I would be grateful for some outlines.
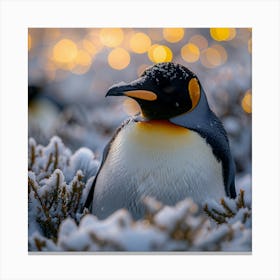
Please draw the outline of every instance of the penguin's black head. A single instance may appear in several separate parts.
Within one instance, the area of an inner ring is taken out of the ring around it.
[[[168,119],[193,110],[199,102],[201,94],[201,86],[195,74],[185,67],[179,64],[169,62],[167,63],[159,63],[145,70],[139,79],[136,80],[129,83],[122,82],[111,87],[106,96],[127,96],[132,98],[137,101],[141,108],[142,114],[146,119]]]

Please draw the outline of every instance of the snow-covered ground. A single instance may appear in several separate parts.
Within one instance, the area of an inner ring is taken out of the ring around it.
[[[209,201],[203,213],[190,199],[183,200],[173,207],[163,205],[151,198],[146,198],[145,202],[147,210],[145,218],[135,222],[125,209],[120,209],[104,220],[100,220],[82,209],[83,204],[97,170],[99,163],[92,152],[86,148],[82,148],[73,153],[64,145],[60,138],[54,136],[46,147],[37,144],[33,138],[29,139],[29,171],[28,175],[29,197],[29,251],[171,251],[251,251],[251,227],[252,223],[251,202],[251,185],[250,174],[237,179],[237,185],[238,197],[234,200],[227,198],[222,199],[220,203]]]

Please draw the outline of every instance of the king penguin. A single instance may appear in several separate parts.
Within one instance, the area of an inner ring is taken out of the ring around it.
[[[141,113],[128,119],[116,131],[110,142],[105,147],[101,164],[88,195],[84,206],[100,219],[104,219],[118,209],[125,208],[131,213],[134,219],[140,219],[145,215],[144,197],[152,197],[165,205],[173,205],[188,197],[201,206],[209,199],[218,200],[225,196],[236,198],[235,183],[235,169],[226,132],[221,122],[209,107],[205,93],[196,75],[187,68],[179,64],[169,62],[156,64],[146,69],[139,78],[129,83],[122,82],[109,88],[106,96],[126,96],[135,100],[141,108]]]

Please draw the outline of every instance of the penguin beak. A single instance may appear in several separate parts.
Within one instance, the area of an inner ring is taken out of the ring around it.
[[[140,78],[136,80],[129,83],[122,82],[114,85],[110,88],[109,89],[105,97],[110,96],[125,96],[130,97],[137,100],[138,99],[142,100],[153,101],[157,99],[157,94],[152,91],[147,88],[149,88],[146,82],[146,81],[145,77],[140,77]]]

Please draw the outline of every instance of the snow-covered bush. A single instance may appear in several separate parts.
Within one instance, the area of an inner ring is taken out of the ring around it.
[[[98,161],[95,160],[94,155],[89,149],[83,148],[78,150],[72,155],[71,151],[65,147],[60,138],[54,136],[47,147],[38,146],[33,138],[29,139],[28,180],[29,206],[29,235],[36,231],[47,237],[56,239],[58,228],[61,222],[68,217],[71,217],[78,222],[81,216],[82,207],[83,201],[89,187],[90,187],[98,166]]]
[[[146,198],[145,203],[147,211],[144,219],[134,221],[129,213],[123,209],[117,211],[105,220],[99,220],[93,215],[83,211],[82,206],[97,170],[98,162],[90,150],[83,148],[73,154],[64,145],[58,137],[53,137],[48,146],[44,147],[37,144],[32,138],[29,142],[29,171],[28,176],[29,198],[29,251],[150,251],[251,251],[251,191],[248,182],[242,186],[244,190],[240,189],[238,196],[235,200],[223,198],[220,203],[210,201],[204,208],[204,212],[188,198],[173,206],[165,206],[151,198]]]

